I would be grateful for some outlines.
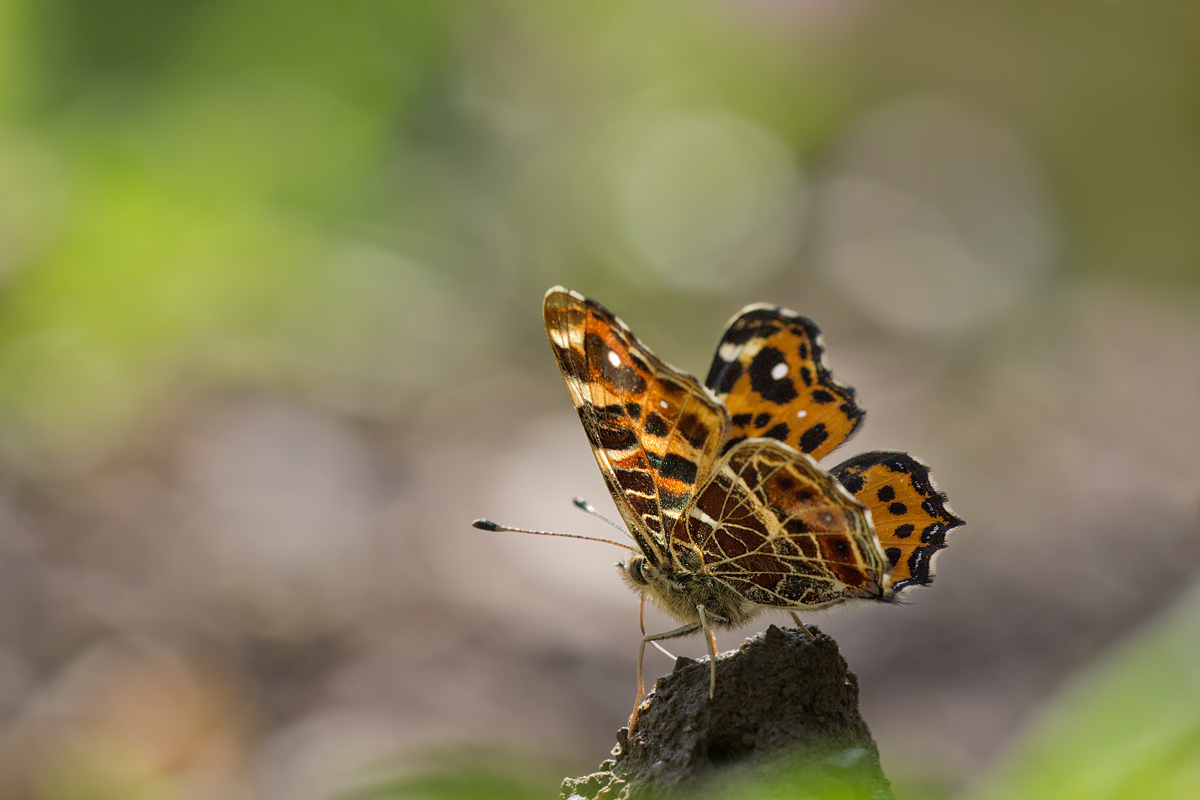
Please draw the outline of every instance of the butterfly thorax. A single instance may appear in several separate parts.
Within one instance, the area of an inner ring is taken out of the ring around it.
[[[700,622],[699,607],[703,606],[710,627],[733,628],[742,625],[758,614],[762,609],[745,598],[722,580],[702,573],[655,565],[643,555],[633,555],[626,562],[618,564],[622,575],[634,591],[647,596],[676,618],[684,622]]]

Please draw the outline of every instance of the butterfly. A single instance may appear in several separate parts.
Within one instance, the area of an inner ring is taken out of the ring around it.
[[[933,581],[935,555],[945,547],[947,533],[964,522],[951,511],[924,464],[906,453],[877,451],[856,456],[826,472],[815,463],[860,429],[864,418],[853,389],[835,380],[823,361],[824,347],[816,325],[794,312],[767,305],[748,305],[728,323],[704,383],[658,359],[620,320],[600,304],[564,287],[553,287],[545,295],[543,311],[548,338],[607,487],[637,547],[618,567],[624,579],[643,599],[654,601],[683,624],[662,633],[644,634],[638,653],[638,694],[630,724],[632,730],[644,695],[643,666],[645,645],[702,631],[710,654],[710,696],[716,688],[715,629],[738,628],[766,609],[787,609],[804,632],[795,609],[815,609],[855,600],[893,602],[900,591]],[[501,527],[481,519],[475,526],[493,530]]]

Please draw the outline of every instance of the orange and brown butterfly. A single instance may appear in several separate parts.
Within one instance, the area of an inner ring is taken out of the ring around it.
[[[852,389],[836,381],[823,362],[824,348],[816,325],[791,311],[766,305],[747,306],[730,322],[721,339],[705,384],[658,359],[620,320],[595,301],[555,286],[544,299],[544,319],[549,340],[608,488],[638,548],[619,568],[630,586],[645,599],[649,597],[684,624],[672,630],[643,636],[638,659],[638,697],[632,724],[644,693],[642,662],[646,644],[703,631],[712,660],[710,691],[715,691],[715,629],[740,627],[765,609],[817,609],[852,600],[893,601],[900,590],[932,582],[935,557],[950,530],[962,524],[932,481],[928,467],[903,452],[871,452],[851,459],[825,473],[816,463],[861,427],[864,416]],[[480,519],[475,526],[495,530],[502,527]]]

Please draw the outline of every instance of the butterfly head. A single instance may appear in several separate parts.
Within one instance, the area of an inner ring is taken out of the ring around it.
[[[662,581],[661,572],[642,554],[633,554],[625,561],[616,564],[626,582],[636,591],[640,593],[645,592],[652,584]]]

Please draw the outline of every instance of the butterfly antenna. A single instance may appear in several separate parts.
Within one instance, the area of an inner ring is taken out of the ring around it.
[[[498,531],[519,532],[540,535],[563,537],[608,543],[620,547],[637,552],[633,547],[622,543],[607,539],[582,535],[545,531],[541,531],[504,526],[486,519],[477,519],[471,525],[478,529],[490,531]]]
[[[625,528],[599,512],[595,507],[582,497],[575,497],[572,501],[575,506],[586,513],[597,518],[626,535],[632,537]]]

